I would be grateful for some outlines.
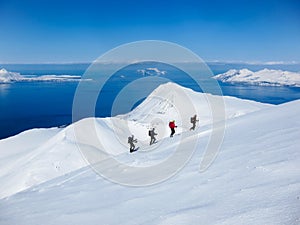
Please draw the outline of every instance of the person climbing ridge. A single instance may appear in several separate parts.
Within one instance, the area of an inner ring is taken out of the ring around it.
[[[155,128],[151,129],[153,130],[149,130],[149,136],[151,137],[150,144],[150,145],[154,144],[156,140],[155,135],[156,137],[157,133],[155,133]]]
[[[135,150],[135,146],[134,143],[137,143],[137,139],[134,139],[134,135],[128,137],[128,142],[130,145],[130,153],[131,153],[137,150],[136,148]]]
[[[197,119],[197,115],[194,115],[194,116],[190,118],[190,122],[191,122],[193,126],[189,129],[191,130],[195,130],[196,124],[196,122],[200,121],[198,120]]]
[[[175,120],[173,120],[169,122],[169,126],[171,130],[170,138],[171,136],[172,138],[175,133],[175,128],[177,128],[177,126],[175,124]]]

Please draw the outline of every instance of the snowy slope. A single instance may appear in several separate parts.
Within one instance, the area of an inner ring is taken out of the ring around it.
[[[33,186],[37,184],[62,175],[86,165],[85,161],[82,158],[80,152],[74,150],[74,143],[69,142],[65,137],[65,131],[58,128],[53,128],[51,129],[36,129],[27,131],[8,139],[0,140],[0,176],[1,186],[0,197],[8,196],[12,194]]]
[[[7,139],[0,140],[0,180],[4,185],[0,185],[0,198],[8,196],[17,192],[88,165],[82,157],[77,145],[80,144],[93,146],[90,136],[90,127],[94,120],[93,118],[88,118],[62,129],[35,129]],[[169,136],[169,132],[168,123],[170,119],[175,119],[178,126],[177,133],[189,131],[190,125],[189,118],[195,114],[188,111],[186,118],[181,118],[176,109],[175,105],[184,105],[184,99],[180,99],[179,94],[186,93],[196,107],[197,114],[200,119],[201,129],[209,130],[212,120],[210,107],[206,98],[222,98],[216,96],[206,95],[202,93],[198,93],[191,90],[172,83],[168,83],[159,87],[137,108],[131,113],[113,118],[96,119],[96,130],[103,146],[108,153],[114,156],[128,152],[128,148],[127,137],[133,133],[139,141],[138,146],[141,147],[141,151],[146,151],[150,150],[148,132],[149,128],[155,127],[158,134],[157,139],[159,140],[164,139]],[[272,105],[259,103],[230,97],[225,97],[226,111],[226,118],[228,119],[266,108],[272,107]],[[81,132],[75,140],[74,125]],[[130,162],[140,164],[152,164],[144,160],[141,162]],[[161,142],[165,146],[166,150],[172,153],[174,151],[169,150],[168,144]],[[163,160],[163,156],[158,156],[157,161]]]
[[[170,98],[167,104],[162,98],[159,102],[155,96],[173,97],[179,91],[184,90],[193,100],[202,113],[204,125],[181,141],[188,147],[190,140],[200,137],[195,154],[186,166],[175,176],[159,184],[137,188],[119,185],[108,181],[97,175],[84,161],[74,145],[71,126],[63,129],[39,130],[28,131],[14,137],[0,141],[1,161],[1,184],[9,183],[5,189],[1,187],[0,212],[0,225],[21,224],[162,224],[299,224],[300,154],[298,150],[300,125],[298,117],[300,110],[300,100],[277,106],[272,106],[229,97],[225,97],[226,109],[226,132],[220,153],[210,168],[203,173],[199,173],[199,165],[210,135],[209,113],[205,113],[208,107],[203,95],[170,83],[162,86],[155,90],[144,103],[133,112],[116,118],[97,119],[97,129],[107,140],[113,140],[112,132],[114,120],[125,121],[137,135],[147,130],[147,126],[153,126],[153,117],[167,119],[175,109],[168,104],[176,99]],[[173,148],[180,140],[180,136],[176,136],[172,139],[165,135],[157,145],[149,149],[146,141],[141,143],[141,151],[129,154],[126,145],[118,140],[118,149],[111,148],[112,153],[118,160],[136,166],[152,165],[168,157]],[[35,173],[35,181],[28,186],[22,188],[21,181],[28,172]],[[9,192],[5,190],[18,185],[20,189]],[[27,138],[37,139],[35,143],[25,143]],[[83,124],[90,123],[91,119],[77,122]],[[181,132],[188,132],[185,126],[180,126]],[[120,124],[120,136],[124,127]],[[108,141],[103,145],[110,145]],[[8,154],[8,147],[12,151]],[[165,91],[167,86],[169,91]]]
[[[235,70],[237,69],[231,69],[225,73],[217,75],[212,78],[214,78],[223,82],[232,83],[244,83],[256,85],[269,86],[291,86],[300,87],[300,73],[279,70],[265,69],[255,72],[252,71],[247,69]]]

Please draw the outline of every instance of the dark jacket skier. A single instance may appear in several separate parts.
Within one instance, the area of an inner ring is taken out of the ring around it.
[[[156,140],[155,135],[156,137],[157,133],[156,134],[154,130],[156,129],[154,127],[153,129],[149,131],[149,134],[151,138],[150,143],[150,145],[154,144]]]
[[[196,124],[196,122],[200,121],[198,120],[197,119],[197,115],[194,115],[194,116],[190,118],[192,124],[192,128],[191,126],[190,130],[195,130]]]
[[[137,139],[134,139],[134,135],[128,137],[128,142],[130,145],[130,153],[134,151],[135,150],[135,146],[134,143],[137,143]]]

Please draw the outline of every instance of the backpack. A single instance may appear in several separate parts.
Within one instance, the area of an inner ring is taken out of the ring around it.
[[[132,137],[128,137],[128,143],[131,143],[132,141]]]
[[[150,129],[148,132],[148,136],[151,136],[152,132]]]

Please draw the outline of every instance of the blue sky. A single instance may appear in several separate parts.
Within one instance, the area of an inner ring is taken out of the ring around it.
[[[193,51],[205,60],[236,61],[300,61],[300,3],[296,0],[271,0],[259,1],[255,0],[225,1],[218,0],[204,1],[191,0],[177,1],[159,0],[146,1],[142,0],[124,1],[87,1],[62,1],[55,0],[47,1],[30,1],[0,0],[0,63],[86,62],[90,62],[110,49],[129,42],[141,40],[161,40],[175,42]]]

